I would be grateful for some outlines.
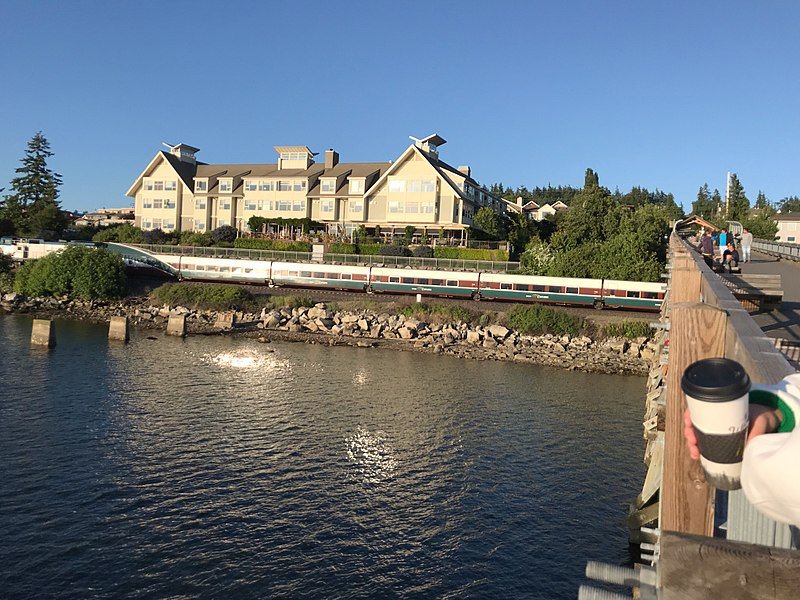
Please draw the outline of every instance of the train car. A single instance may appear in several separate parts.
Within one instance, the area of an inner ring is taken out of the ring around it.
[[[250,284],[268,284],[270,275],[270,262],[240,259],[231,259],[175,255],[159,255],[161,259],[177,270],[180,278],[191,280],[226,281]]]
[[[540,302],[601,307],[602,299],[602,279],[592,279],[570,278],[482,273],[480,279],[480,295],[481,299],[526,302]]]
[[[639,282],[605,279],[603,283],[603,302],[607,307],[646,310],[658,310],[663,302],[666,286],[661,283]]]
[[[276,286],[301,287],[340,289],[365,292],[368,288],[370,268],[365,266],[309,263],[272,262],[272,269],[270,283]]]
[[[419,294],[468,298],[473,298],[478,292],[478,285],[480,274],[476,272],[462,272],[373,267],[370,276],[370,287],[373,292]]]

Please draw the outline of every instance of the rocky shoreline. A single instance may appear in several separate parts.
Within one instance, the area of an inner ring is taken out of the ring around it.
[[[428,323],[399,314],[379,313],[367,310],[353,311],[332,311],[323,302],[312,307],[264,309],[259,313],[237,312],[233,328],[217,327],[218,311],[192,310],[185,307],[153,306],[148,298],[130,298],[115,302],[71,300],[67,298],[27,298],[11,292],[0,297],[0,312],[24,314],[45,318],[65,318],[102,323],[114,316],[128,316],[131,326],[141,329],[164,330],[170,314],[185,314],[188,334],[221,334],[254,337],[261,341],[280,340],[363,347],[378,347],[416,351],[481,360],[499,360],[551,366],[571,370],[612,374],[645,375],[657,348],[653,342],[644,338],[594,340],[586,336],[524,335],[497,324],[482,326],[462,322],[448,323]]]

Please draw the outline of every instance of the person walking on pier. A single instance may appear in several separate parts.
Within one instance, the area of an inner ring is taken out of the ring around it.
[[[719,243],[718,241],[720,257],[722,260],[724,257],[724,253],[727,247],[728,238],[729,234],[726,230],[722,230],[719,234]]]
[[[746,228],[744,228],[741,238],[742,257],[742,262],[746,263],[751,261],[751,247],[753,239],[753,234]]]

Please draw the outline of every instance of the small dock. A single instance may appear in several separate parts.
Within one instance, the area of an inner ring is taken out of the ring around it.
[[[606,583],[605,587],[581,586],[579,599],[617,598],[676,599],[688,600],[753,598],[772,600],[800,599],[800,535],[797,528],[770,520],[756,510],[740,490],[725,493],[708,485],[698,461],[691,460],[682,432],[686,402],[679,383],[686,366],[700,359],[725,356],[742,364],[754,383],[775,383],[796,370],[777,347],[784,339],[800,341],[800,264],[754,253],[754,262],[744,264],[741,275],[778,275],[785,284],[783,302],[776,308],[746,306],[747,302],[735,298],[730,282],[712,271],[690,245],[673,232],[669,244],[668,290],[659,320],[655,322],[657,350],[649,373],[643,423],[647,472],[642,491],[631,506],[628,522],[632,543],[641,545],[641,563],[632,569],[589,562],[586,576]],[[619,586],[619,592],[609,592],[607,583]]]

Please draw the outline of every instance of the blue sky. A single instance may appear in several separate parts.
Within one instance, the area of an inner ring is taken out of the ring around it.
[[[127,204],[124,192],[164,141],[189,143],[202,149],[197,158],[209,162],[272,162],[275,144],[305,144],[318,151],[333,146],[345,161],[393,160],[409,143],[408,137],[437,132],[448,140],[440,156],[452,164],[469,164],[481,183],[503,182],[511,185],[582,184],[585,167],[595,168],[605,186],[625,190],[636,184],[670,191],[688,208],[702,182],[724,189],[725,171],[737,171],[752,201],[760,188],[773,200],[800,193],[800,109],[799,45],[800,2],[393,2],[83,2],[25,2],[0,0],[0,141],[0,187],[11,178],[28,139],[39,129],[49,138],[56,154],[51,163],[64,176],[63,207],[82,210]]]

